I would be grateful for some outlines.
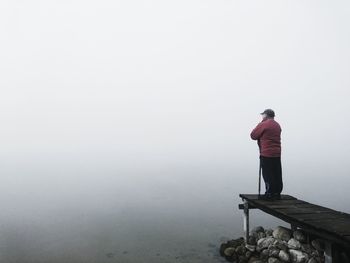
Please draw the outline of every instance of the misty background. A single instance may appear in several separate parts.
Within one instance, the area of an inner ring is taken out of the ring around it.
[[[241,213],[238,209],[238,193],[257,193],[258,184],[258,150],[256,142],[250,140],[249,133],[261,119],[259,113],[266,108],[275,109],[277,121],[282,125],[282,157],[284,192],[305,200],[350,213],[348,187],[349,183],[350,129],[349,119],[350,53],[350,3],[346,1],[237,1],[230,0],[130,1],[4,1],[0,4],[0,216],[0,262],[218,262],[217,249],[222,239],[241,236],[243,231]],[[271,227],[281,223],[255,210],[252,214],[252,223]]]

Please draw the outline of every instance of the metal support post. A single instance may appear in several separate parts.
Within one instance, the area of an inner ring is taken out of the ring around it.
[[[244,235],[246,243],[248,241],[249,235],[249,205],[247,201],[245,199],[244,201],[244,215],[243,219],[244,223],[244,231],[245,235]]]
[[[333,255],[332,251],[333,253],[332,247],[332,243],[328,241],[326,241],[325,246],[325,263],[332,263],[332,253]]]

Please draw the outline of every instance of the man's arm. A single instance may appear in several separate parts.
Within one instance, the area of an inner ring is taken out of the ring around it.
[[[264,131],[264,126],[262,122],[258,124],[253,130],[250,135],[251,137],[251,139],[255,140],[259,140],[261,137]]]

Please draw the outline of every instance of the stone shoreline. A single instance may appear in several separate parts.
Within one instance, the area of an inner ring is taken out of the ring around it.
[[[323,240],[319,239],[308,240],[307,234],[300,230],[293,231],[290,229],[280,226],[273,230],[271,229],[265,229],[261,226],[253,228],[246,243],[243,238],[231,240],[220,245],[220,255],[226,258],[226,261],[240,263],[282,263],[286,262],[295,263],[325,263],[325,258],[324,254],[325,248],[325,243]],[[342,260],[339,262],[346,263],[350,261],[346,253],[340,253]]]

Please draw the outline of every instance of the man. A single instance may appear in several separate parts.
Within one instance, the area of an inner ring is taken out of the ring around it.
[[[283,185],[282,178],[281,155],[281,128],[278,122],[274,120],[275,115],[274,111],[270,109],[266,109],[265,111],[261,113],[262,117],[262,121],[254,128],[250,135],[253,140],[257,140],[260,152],[260,169],[262,169],[262,173],[265,184],[266,190],[265,195],[261,197],[264,199],[280,199],[280,195],[282,191]]]

